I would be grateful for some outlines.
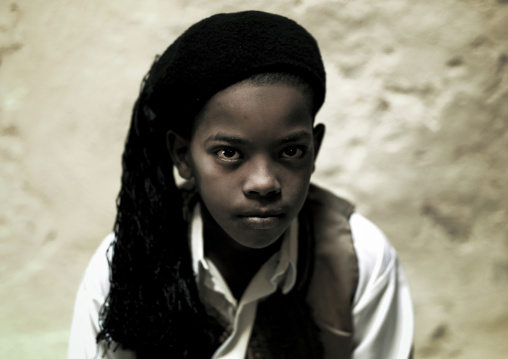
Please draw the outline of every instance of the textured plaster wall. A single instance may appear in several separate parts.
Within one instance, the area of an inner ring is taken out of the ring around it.
[[[508,352],[508,149],[508,0],[339,0],[251,1],[73,0],[0,0],[0,358],[64,358],[75,292],[85,266],[96,245],[112,229],[115,197],[119,187],[120,157],[132,106],[141,80],[155,56],[192,23],[215,12],[260,9],[290,16],[306,27],[320,42],[329,78],[327,101],[317,120],[329,126],[314,180],[357,203],[358,210],[375,221],[388,235],[400,255],[411,284],[416,312],[416,352],[418,358],[505,358]]]

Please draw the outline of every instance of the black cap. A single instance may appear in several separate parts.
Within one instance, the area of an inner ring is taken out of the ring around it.
[[[172,121],[169,127],[184,135],[190,134],[193,119],[212,96],[223,89],[256,74],[268,72],[284,72],[296,74],[310,83],[314,93],[314,114],[324,103],[326,75],[317,42],[305,29],[294,21],[283,16],[257,11],[218,14],[205,19],[193,25],[174,41],[153,65],[145,81],[141,96],[138,110],[159,121]]]

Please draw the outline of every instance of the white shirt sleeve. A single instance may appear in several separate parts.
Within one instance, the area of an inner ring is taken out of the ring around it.
[[[68,359],[92,359],[96,358],[119,359],[135,359],[135,353],[119,349],[114,352],[110,350],[104,355],[105,348],[101,345],[97,345],[96,340],[96,336],[100,330],[98,317],[100,309],[104,302],[110,288],[109,277],[109,267],[107,257],[107,250],[115,235],[110,234],[103,241],[91,259],[86,270],[77,294],[71,328],[68,351]]]
[[[359,270],[359,280],[353,306],[354,334],[353,340],[355,348],[352,359],[406,359],[410,358],[413,342],[414,318],[410,293],[407,281],[395,251],[381,231],[371,222],[362,216],[356,213],[351,216],[350,221],[354,246],[357,253]]]

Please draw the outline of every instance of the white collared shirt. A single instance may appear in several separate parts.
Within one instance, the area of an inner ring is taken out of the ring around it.
[[[352,309],[354,328],[352,359],[407,359],[411,350],[414,332],[414,318],[409,287],[395,251],[378,227],[361,215],[353,213],[349,221],[351,228],[353,243],[358,261],[359,278]],[[294,284],[296,276],[297,234],[297,222],[293,222],[284,237],[280,252],[271,257],[253,278],[238,304],[216,267],[203,254],[202,226],[200,216],[195,212],[192,224],[191,245],[193,256],[193,266],[200,290],[200,295],[208,302],[232,324],[233,332],[214,354],[213,358],[234,358],[243,359],[255,318],[258,299],[269,295],[279,287],[285,292],[289,291]],[[115,351],[105,349],[102,344],[97,345],[95,339],[100,329],[99,325],[98,314],[110,288],[108,263],[106,255],[107,249],[115,237],[111,233],[102,243],[90,261],[78,292],[75,306],[68,351],[68,359],[88,359],[97,358],[118,359],[136,359],[135,353],[119,348]],[[332,329],[325,326],[321,329],[329,331],[329,335],[335,335]]]
[[[235,299],[223,277],[212,261],[204,256],[203,227],[199,203],[194,209],[191,227],[191,247],[193,268],[201,299],[208,305],[212,306],[233,329],[232,333],[216,351],[212,357],[214,359],[244,358],[254,323],[258,301],[274,293],[280,287],[283,294],[289,293],[296,281],[296,267],[298,239],[298,222],[296,218],[292,221],[289,229],[285,232],[281,245],[281,249],[266,261],[254,276],[244,292],[239,302]]]

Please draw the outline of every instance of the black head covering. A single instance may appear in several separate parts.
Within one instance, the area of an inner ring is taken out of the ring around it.
[[[205,19],[192,26],[179,37],[163,54],[153,66],[145,82],[146,103],[155,114],[175,122],[170,127],[184,135],[188,135],[194,118],[207,101],[217,92],[231,85],[256,74],[267,72],[286,72],[298,75],[310,83],[314,93],[314,114],[318,111],[324,101],[325,91],[325,71],[317,43],[313,37],[301,26],[294,21],[282,16],[258,11],[248,11],[235,13],[218,14]]]

